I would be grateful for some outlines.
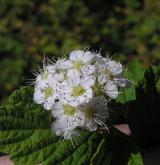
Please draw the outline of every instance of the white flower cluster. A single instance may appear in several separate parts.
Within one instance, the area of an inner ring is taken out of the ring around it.
[[[66,58],[57,60],[57,62],[44,64],[43,69],[41,69],[39,74],[37,74],[35,84],[34,101],[38,104],[43,105],[46,110],[51,110],[52,114],[56,120],[53,123],[52,127],[56,135],[64,137],[66,139],[70,139],[74,135],[79,134],[80,128],[89,130],[90,131],[96,131],[98,126],[105,126],[106,128],[105,122],[108,117],[108,113],[106,103],[111,99],[116,99],[118,95],[118,91],[119,87],[124,87],[130,84],[130,81],[126,79],[122,76],[123,67],[120,63],[113,60],[108,57],[106,58],[103,57],[98,53],[87,51],[76,50],[71,52],[67,60]]]

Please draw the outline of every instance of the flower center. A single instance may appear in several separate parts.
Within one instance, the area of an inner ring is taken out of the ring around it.
[[[97,82],[97,84],[96,82],[92,88],[95,96],[103,95],[104,94],[104,90],[102,85],[101,84]]]
[[[87,118],[92,118],[94,114],[95,110],[92,108],[94,107],[88,106],[84,109],[84,112]]]
[[[106,75],[111,79],[109,80],[113,80],[114,79],[114,75],[111,73],[113,72],[111,72],[106,69],[101,72]]]
[[[73,87],[72,96],[79,96],[83,95],[86,91],[82,86],[75,86]]]
[[[49,86],[50,87],[45,88],[44,91],[45,98],[51,97],[53,94],[54,93],[54,89],[53,88]]]
[[[65,104],[64,107],[64,114],[66,115],[73,116],[76,112],[76,108],[67,104]]]
[[[81,60],[76,60],[78,61],[74,61],[73,64],[73,68],[79,71],[80,70],[83,68],[84,64],[85,63]]]

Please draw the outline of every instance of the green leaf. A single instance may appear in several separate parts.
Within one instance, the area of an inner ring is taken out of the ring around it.
[[[124,71],[124,76],[128,79],[132,81],[132,83],[131,87],[127,88],[122,88],[120,91],[120,93],[116,101],[123,104],[132,100],[135,100],[136,98],[136,87],[141,80],[142,80],[146,69],[140,62],[136,61],[132,61],[128,66],[127,70]]]
[[[159,142],[160,136],[159,132],[156,131],[159,129],[160,122],[159,117],[160,119],[160,110],[159,112],[160,106],[160,93],[158,85],[160,80],[159,77],[159,71],[160,67],[158,66],[152,66],[154,67],[149,67],[146,71],[144,75],[144,79],[143,80],[136,89],[136,100],[132,101],[127,104],[128,110],[127,116],[127,120],[133,133],[135,138],[140,145],[146,146],[155,144]]]
[[[130,159],[129,157],[128,165],[142,165],[143,163],[141,156],[139,153],[135,153],[137,154],[131,154]]]
[[[139,161],[136,161],[140,164],[133,164],[136,165],[143,165],[143,161],[142,160],[141,155],[138,150],[137,145],[136,147],[135,143],[133,139],[132,140],[126,137],[122,136],[119,135],[114,138],[114,147],[112,152],[112,156],[113,155],[111,160],[110,165],[126,165],[128,164],[130,160],[130,156],[133,154],[139,154],[140,156],[140,157]]]
[[[130,73],[127,72],[125,73],[128,78],[129,78],[129,75],[130,77],[134,82],[136,86],[138,82],[142,80],[146,69],[139,61],[135,60],[134,60],[128,65],[127,69]]]
[[[50,112],[45,110],[40,106],[33,103],[33,89],[30,87],[23,87],[19,90],[17,90],[9,97],[9,104],[0,108],[0,152],[2,152],[10,155],[11,158],[15,165],[32,165],[40,163],[47,165],[55,164],[58,165],[84,165],[82,164],[101,165],[102,163],[105,165],[110,165],[111,160],[114,155],[113,151],[115,144],[114,138],[122,137],[119,135],[112,133],[108,135],[102,134],[95,132],[82,131],[81,135],[79,137],[73,138],[73,142],[77,148],[74,148],[70,140],[66,140],[58,142],[60,137],[57,137],[51,129],[50,127],[53,121],[52,116]],[[123,152],[124,148],[130,144],[131,140],[127,139],[126,143],[123,147],[121,153],[127,162],[129,158],[127,154]],[[129,152],[132,153],[132,148]]]
[[[105,139],[103,139],[97,148],[96,152],[94,154],[91,159],[91,163],[89,164],[94,165],[100,165],[102,164],[109,165],[111,160],[112,154],[112,149],[113,147],[111,139],[108,138],[107,140]]]

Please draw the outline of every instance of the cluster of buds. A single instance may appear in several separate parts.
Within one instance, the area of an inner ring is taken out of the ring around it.
[[[100,53],[88,51],[75,50],[70,53],[68,58],[64,58],[60,59],[55,62],[45,62],[42,69],[40,69],[40,72],[36,74],[34,97],[34,101],[38,104],[41,104],[46,110],[50,110],[55,120],[52,125],[53,131],[59,136],[64,137],[64,139],[70,139],[74,136],[79,134],[82,129],[86,129],[90,131],[96,131],[99,126],[107,127],[105,123],[109,115],[107,107],[107,103],[112,99],[116,99],[118,95],[119,91],[119,87],[125,87],[129,85],[130,81],[124,78],[122,74],[124,69],[120,63],[115,61],[108,57],[102,57]]]

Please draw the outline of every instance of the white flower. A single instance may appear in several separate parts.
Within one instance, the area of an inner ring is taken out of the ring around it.
[[[37,76],[36,79],[36,80],[34,84],[37,86],[35,87],[39,86],[40,88],[44,88],[50,80],[51,82],[53,78],[58,81],[60,82],[63,81],[64,77],[63,73],[61,73],[57,72],[57,68],[55,64],[48,64],[45,66],[44,64],[43,69],[40,69],[40,73],[35,75]]]
[[[115,61],[111,60],[109,60],[106,64],[107,67],[106,68],[107,71],[109,76],[109,79],[114,81],[118,86],[122,87],[129,86],[131,83],[132,82],[128,80],[123,77],[122,74],[123,68],[121,64]]]
[[[34,99],[34,101],[38,104],[43,104],[44,108],[48,110],[51,110],[55,102],[55,101],[58,97],[58,92],[60,84],[53,78],[48,78],[50,79],[46,79],[44,83],[44,81],[43,79],[41,83],[40,80],[38,84],[35,84]]]
[[[70,64],[69,60],[64,59],[60,59],[55,63],[53,63],[50,65],[45,66],[46,70],[50,73],[52,73],[52,76],[59,82],[64,82],[62,81],[66,80],[67,76],[67,69],[70,69],[71,68],[71,64]]]
[[[81,118],[85,117],[81,114],[83,113],[76,108],[78,107],[70,106],[72,105],[62,103],[62,101],[57,101],[59,102],[56,102],[52,110],[52,114],[56,119],[57,120],[53,123],[52,128],[56,134],[56,135],[60,136],[64,136],[64,139],[66,135],[68,138],[68,133],[74,133],[71,131],[78,127],[82,125],[84,125],[84,119]]]
[[[84,125],[82,127],[86,128],[90,131],[94,131],[97,130],[98,125],[103,126],[104,126],[108,129],[106,125],[105,124],[106,120],[109,116],[109,112],[108,114],[106,103],[107,105],[107,100],[102,96],[98,96],[100,97],[94,97],[92,101],[84,105],[80,105],[79,108],[84,114],[85,117],[81,118],[85,120],[84,122],[83,120]]]
[[[51,81],[52,81],[53,75],[51,74],[46,70],[45,70],[40,74],[38,74],[36,78],[35,84],[36,88],[37,86],[41,88],[44,88],[50,80]]]
[[[81,118],[82,112],[77,109],[77,107],[69,105],[69,104],[64,103],[61,101],[57,101],[53,107],[52,110],[52,115],[59,120],[63,120],[62,125],[66,126],[64,127],[68,126],[68,129],[73,129],[77,127],[78,126],[82,125],[82,120]]]
[[[88,76],[82,77],[81,76],[77,71],[70,70],[68,73],[68,77],[67,81],[63,83],[61,90],[61,95],[62,99],[64,102],[74,106],[77,106],[81,104],[87,103],[92,99],[93,93],[92,88],[91,88],[94,84],[95,80],[91,77]]]
[[[130,84],[131,82],[123,77],[122,74],[123,69],[122,65],[118,62],[115,61],[108,58],[104,58],[100,60],[99,60],[96,65],[97,65],[97,72],[98,78],[100,83],[103,84],[107,82],[109,80],[114,81],[118,86],[123,87],[124,87]]]
[[[52,78],[53,76],[55,80],[56,79],[58,82],[62,82],[63,81],[65,76],[64,77],[64,72],[60,71],[59,70],[59,69],[56,65],[55,63],[54,65],[50,65],[46,66],[46,69],[49,74],[52,74]]]
[[[125,79],[122,75],[123,68],[121,64],[120,63],[110,59],[111,58],[102,58],[96,62],[96,74],[98,78],[98,82],[102,85],[104,85],[104,89],[106,93],[110,98],[115,99],[117,98],[118,94],[118,87],[123,87],[128,86],[132,83],[129,80]]]
[[[75,133],[74,130],[76,130],[78,128],[84,128],[90,130],[88,131],[93,131],[97,130],[98,126],[98,125],[103,126],[105,126],[108,130],[108,128],[105,124],[106,119],[109,117],[109,116],[106,105],[107,104],[107,100],[103,97],[102,96],[100,97],[92,98],[94,99],[90,102],[84,105],[81,105],[77,107],[72,106],[68,104],[64,104],[60,101],[56,102],[52,110],[52,114],[56,119],[57,120],[53,123],[52,128],[58,137],[59,136],[63,136],[65,139],[71,137]]]
[[[99,60],[98,60],[96,64],[96,71],[98,78],[100,82],[102,84],[103,84],[109,80],[114,80],[114,79],[116,76],[121,74],[122,72],[122,66],[121,64],[109,59],[110,58],[103,58]],[[103,80],[103,82],[100,81],[101,80]]]
[[[121,74],[123,69],[122,65],[120,63],[113,60],[108,60],[106,63],[106,72],[109,72],[109,75],[111,75],[115,76]]]
[[[94,67],[93,63],[95,60],[95,54],[90,51],[86,51],[76,50],[74,52],[73,50],[70,54],[69,58],[71,66],[71,69],[73,69],[79,72],[81,72],[86,75],[90,75],[95,72],[95,65]]]

